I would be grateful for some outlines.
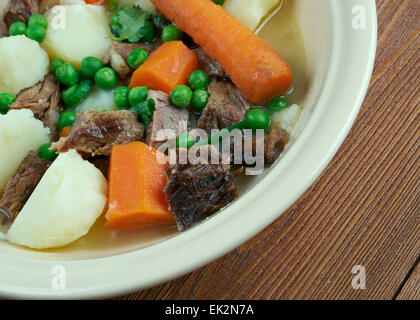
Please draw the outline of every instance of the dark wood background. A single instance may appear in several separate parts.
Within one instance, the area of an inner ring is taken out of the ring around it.
[[[350,134],[329,166],[305,194],[285,213],[274,223],[254,238],[229,254],[194,272],[175,280],[153,288],[121,297],[119,299],[420,299],[420,210],[419,206],[420,158],[419,148],[420,136],[419,78],[420,54],[420,0],[377,0],[379,23],[378,47],[376,64],[367,97]],[[354,275],[350,272],[355,265],[363,265],[366,271],[366,289],[354,290],[351,284]]]

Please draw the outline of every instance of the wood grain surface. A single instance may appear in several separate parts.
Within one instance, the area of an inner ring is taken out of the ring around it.
[[[419,144],[420,140],[419,76],[420,56],[420,0],[377,0],[379,23],[378,29],[379,33],[376,65],[367,96],[360,113],[348,137],[325,171],[302,197],[274,223],[250,241],[227,255],[200,269],[178,279],[150,289],[124,296],[119,299],[397,299],[420,299],[418,259],[420,255],[420,196],[419,192],[420,162]],[[362,265],[366,271],[366,288],[357,290],[352,287],[352,268],[356,265]]]

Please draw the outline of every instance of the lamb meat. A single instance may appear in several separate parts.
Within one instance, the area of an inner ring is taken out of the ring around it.
[[[189,123],[189,113],[187,109],[174,107],[170,105],[170,95],[160,91],[149,90],[148,95],[148,99],[153,99],[155,102],[155,109],[152,120],[147,129],[145,141],[147,144],[157,149],[167,140],[158,140],[157,135],[159,131],[164,129],[173,130],[176,136],[181,134],[187,132],[187,127]]]
[[[22,21],[26,23],[31,15],[39,13],[39,0],[11,0],[7,11],[4,17],[4,22],[8,29],[14,22]]]
[[[211,129],[224,129],[244,119],[246,113],[249,109],[250,105],[244,95],[229,81],[221,81],[213,79],[208,87],[208,91],[210,95],[208,103],[197,123],[198,127],[205,130],[209,134],[211,133]]]
[[[122,110],[120,111],[101,112],[97,111],[86,111],[78,114],[76,119],[67,137],[63,137],[57,142],[53,143],[52,148],[60,152],[65,152],[72,149],[89,154],[90,156],[103,155],[110,156],[113,145],[120,145],[142,140],[144,131],[144,125],[137,121],[137,115],[135,111]]]
[[[11,109],[20,109],[27,108],[31,109],[35,117],[43,122],[45,127],[50,128],[50,136],[52,140],[55,140],[58,134],[57,128],[57,124],[60,112],[60,91],[59,84],[55,76],[51,72],[45,76],[43,80],[33,86],[20,91],[15,101],[11,106]]]
[[[164,189],[164,192],[169,204],[170,209],[173,213],[179,230],[183,231],[202,218],[212,214],[229,204],[237,198],[237,188],[234,182],[241,170],[231,173],[229,165],[219,164],[196,163],[196,164],[189,163],[187,164],[168,164],[165,171],[165,175],[168,182]]]
[[[40,158],[35,152],[31,151],[24,159],[13,176],[9,180],[5,188],[2,196],[0,200],[0,207],[6,210],[10,214],[12,222],[15,219],[31,195],[35,188],[50,165],[50,161]]]
[[[129,53],[134,50],[138,48],[142,48],[149,54],[155,49],[151,45],[145,44],[126,43],[118,42],[114,41],[111,45],[103,61],[105,64],[109,64],[116,72],[121,79],[127,79],[133,70],[128,66],[127,61]]]
[[[229,76],[223,69],[218,62],[211,57],[206,54],[203,48],[194,48],[193,51],[197,57],[201,69],[205,71],[209,76],[227,79],[229,78]]]
[[[264,149],[264,164],[268,165],[273,164],[278,155],[283,151],[285,146],[289,140],[289,134],[284,130],[275,126],[271,131],[257,137],[252,137],[252,155],[255,156],[257,148],[257,145],[264,144],[263,151]],[[245,154],[243,150],[245,144],[243,140],[239,141],[234,140],[231,146],[231,153],[234,155],[233,159],[237,165],[240,163],[244,165],[249,164],[256,159],[247,159]],[[238,143],[242,144],[241,149],[243,153],[236,155],[235,153],[235,149]]]

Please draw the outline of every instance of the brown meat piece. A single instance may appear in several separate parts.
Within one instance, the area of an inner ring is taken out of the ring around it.
[[[114,41],[111,45],[103,61],[105,64],[109,64],[116,72],[121,79],[127,79],[133,70],[128,66],[127,61],[129,53],[134,50],[138,48],[143,48],[149,55],[154,49],[152,46],[145,44],[128,43],[116,42]]]
[[[40,82],[32,87],[21,90],[18,95],[15,101],[11,106],[11,109],[20,109],[27,108],[33,111],[35,117],[43,122],[45,127],[50,128],[50,136],[52,140],[56,139],[58,133],[57,128],[57,123],[60,112],[60,91],[58,82],[55,76],[50,73]]]
[[[170,209],[173,213],[179,230],[184,231],[194,223],[204,217],[214,213],[227,205],[237,198],[237,188],[235,184],[235,179],[242,170],[230,173],[230,165],[216,164],[206,164],[202,163],[194,164],[189,163],[187,164],[170,164],[166,166],[165,174],[168,182],[164,189],[164,192],[169,204]]]
[[[89,159],[88,159],[95,167],[101,171],[105,178],[109,177],[108,176],[108,172],[110,161],[110,157],[106,156],[97,156]]]
[[[220,81],[213,79],[208,87],[208,91],[210,95],[208,103],[197,123],[198,127],[203,129],[210,134],[212,129],[224,129],[244,119],[246,113],[250,107],[250,105],[243,94],[229,81]]]
[[[212,77],[216,77],[228,79],[229,75],[225,72],[218,62],[211,57],[206,54],[203,48],[194,48],[193,51],[197,57],[201,69],[205,71],[208,75]]]
[[[40,158],[35,152],[31,151],[24,159],[14,175],[8,182],[5,188],[1,199],[0,200],[0,207],[8,211],[13,221],[21,210],[39,182],[51,163],[50,161]]]
[[[71,149],[76,149],[77,151],[86,153],[92,156],[101,155],[110,156],[113,145],[118,145],[127,144],[135,141],[139,141],[143,138],[144,128],[143,124],[137,121],[137,114],[133,111],[123,110],[121,111],[100,112],[98,111],[86,111],[78,114],[70,132],[67,137],[63,137],[59,141],[52,144],[52,149],[56,149],[59,152],[65,152]]]
[[[157,149],[167,140],[157,140],[157,133],[161,130],[166,129],[174,131],[175,137],[186,132],[189,121],[189,113],[187,109],[174,107],[170,105],[170,95],[160,91],[149,90],[148,95],[148,99],[153,99],[155,102],[155,111],[151,120],[152,120],[147,129],[145,143]]]
[[[10,0],[10,5],[4,17],[4,21],[5,25],[9,28],[11,24],[15,22],[22,21],[26,23],[30,15],[39,13],[39,0]]]
[[[274,163],[279,154],[283,151],[285,146],[289,140],[289,134],[284,130],[280,128],[275,127],[269,132],[267,132],[263,135],[256,137],[252,137],[252,155],[255,156],[256,155],[257,145],[264,144],[264,164],[269,165]],[[249,164],[256,159],[247,159],[243,150],[245,146],[244,139],[233,142],[231,148],[231,153],[234,157],[235,164],[240,164],[244,165]],[[242,144],[242,154],[235,155],[235,148],[238,143]]]

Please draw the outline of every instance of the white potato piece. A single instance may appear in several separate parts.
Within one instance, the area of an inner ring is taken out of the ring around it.
[[[44,127],[42,122],[34,118],[32,111],[28,109],[22,109],[18,110],[11,110],[5,115],[0,115],[0,187],[0,195],[8,181],[16,171],[18,167],[27,154],[32,150],[36,152],[42,144],[49,142],[50,129]]]
[[[86,234],[103,211],[107,200],[107,182],[102,173],[92,164],[84,159],[73,149],[66,153],[60,154],[46,172],[7,233],[6,239],[15,244],[40,249],[63,246],[72,242]]]
[[[293,130],[300,117],[301,113],[301,108],[296,104],[294,104],[289,107],[279,112],[277,112],[273,115],[273,119],[274,123],[278,125],[290,134]]]
[[[252,31],[255,31],[261,22],[263,18],[267,16],[274,8],[282,2],[282,0],[250,0],[246,1],[242,0],[226,0],[224,7],[227,12],[228,12],[245,26]]]
[[[19,36],[5,37],[0,39],[0,92],[6,92],[16,95],[20,90],[34,85],[45,77],[48,71],[49,61],[47,53],[40,47],[39,43],[26,37],[26,36],[21,35]]]
[[[55,6],[46,12],[45,15],[49,24],[45,39],[41,45],[48,53],[51,59],[60,59],[73,64],[76,68],[80,67],[81,62],[85,57],[92,56],[103,59],[111,43],[111,34],[109,28],[109,17],[104,6],[77,4],[74,5],[61,5]]]
[[[152,12],[155,10],[155,6],[152,4],[150,0],[121,0],[119,1],[120,7],[125,6],[139,5],[141,8],[147,11]]]
[[[119,109],[115,104],[113,95],[114,91],[106,91],[101,89],[94,85],[86,98],[82,103],[77,106],[73,108],[73,111],[78,112],[77,113],[85,111],[110,111]]]

